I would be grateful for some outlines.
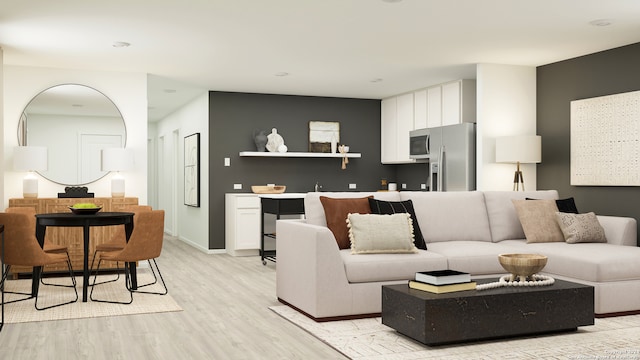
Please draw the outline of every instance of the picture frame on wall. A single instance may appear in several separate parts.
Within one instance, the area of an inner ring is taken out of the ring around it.
[[[195,207],[200,207],[200,133],[195,133],[184,138],[184,205]]]

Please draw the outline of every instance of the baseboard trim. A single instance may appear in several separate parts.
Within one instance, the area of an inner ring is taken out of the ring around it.
[[[640,314],[640,310],[634,310],[634,311],[614,312],[611,313],[597,314],[594,315],[595,318],[604,318],[621,316],[636,315]]]
[[[361,314],[340,316],[324,317],[315,317],[311,315],[282,299],[278,297],[278,301],[285,305],[286,305],[301,313],[316,322],[326,322],[333,321],[350,320],[368,318],[380,317],[382,313],[375,313]]]

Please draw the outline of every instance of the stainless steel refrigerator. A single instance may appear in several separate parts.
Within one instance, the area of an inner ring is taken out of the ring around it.
[[[425,146],[426,154],[414,158],[429,159],[429,177],[428,182],[430,191],[467,191],[476,189],[475,152],[476,125],[472,122],[417,130],[411,132],[411,137],[416,139],[419,134],[425,139]]]

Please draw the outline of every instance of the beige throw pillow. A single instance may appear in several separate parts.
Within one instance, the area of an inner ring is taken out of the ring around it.
[[[389,215],[365,214],[349,214],[347,218],[347,224],[352,254],[381,253],[414,253],[418,251],[414,244],[414,235],[411,217],[407,212]]]
[[[577,214],[556,212],[557,221],[567,243],[601,242],[607,242],[603,228],[599,222],[596,215],[592,212],[581,214]]]
[[[555,242],[565,242],[564,236],[559,226],[555,215],[558,210],[555,200],[512,200],[515,207],[525,235],[528,243]]]

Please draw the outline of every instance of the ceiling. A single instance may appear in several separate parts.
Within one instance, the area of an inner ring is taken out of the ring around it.
[[[149,73],[149,118],[156,121],[206,90],[378,99],[458,78],[475,78],[475,63],[490,63],[538,66],[640,41],[640,0],[268,0],[121,0],[99,1],[73,0],[2,0],[0,11],[0,45],[4,51],[4,64],[11,65]],[[589,23],[603,19],[611,23],[607,26],[595,26]],[[113,47],[114,42],[128,42],[130,47]]]

